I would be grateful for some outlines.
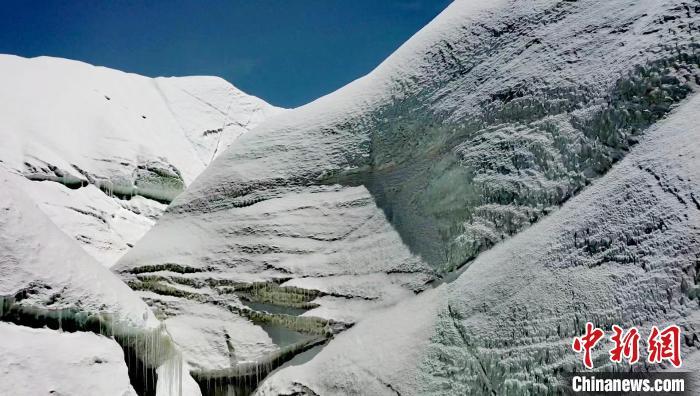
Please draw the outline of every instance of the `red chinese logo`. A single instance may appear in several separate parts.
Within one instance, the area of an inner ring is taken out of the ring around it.
[[[603,330],[594,327],[592,323],[588,322],[586,325],[586,332],[583,336],[574,338],[572,347],[574,351],[581,353],[583,350],[584,356],[584,365],[589,369],[593,368],[591,353],[591,350],[604,335]]]
[[[673,366],[677,368],[681,366],[680,349],[680,328],[674,324],[661,331],[655,326],[653,326],[648,339],[648,363],[660,363],[664,360],[668,360]]]
[[[637,329],[633,327],[625,334],[622,328],[616,325],[612,326],[614,334],[611,339],[615,345],[609,352],[610,354],[610,359],[612,362],[621,363],[623,357],[627,359],[630,364],[636,363],[639,359],[639,342],[640,336]]]
[[[681,366],[680,347],[680,328],[676,325],[671,325],[661,331],[654,325],[647,340],[648,362],[652,364],[667,361],[677,368]],[[625,361],[632,365],[640,360],[639,343],[641,337],[637,328],[633,327],[626,332],[619,326],[613,324],[612,329],[613,333],[610,338],[613,344],[613,348],[609,350],[610,362],[621,363]],[[587,322],[584,334],[573,339],[572,347],[575,352],[583,354],[583,362],[586,368],[593,369],[592,350],[605,334],[603,330],[594,326],[592,322]]]

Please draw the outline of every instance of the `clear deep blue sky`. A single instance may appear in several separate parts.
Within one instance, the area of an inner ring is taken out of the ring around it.
[[[44,55],[63,57],[151,76],[192,75],[216,75],[224,78],[243,90],[278,106],[293,107],[307,103],[344,85],[370,71],[447,6],[451,0],[240,0],[218,1],[91,1],[87,0],[53,1],[16,1],[1,0],[0,5],[0,52],[30,57]]]

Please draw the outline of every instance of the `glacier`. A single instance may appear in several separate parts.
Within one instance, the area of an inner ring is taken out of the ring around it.
[[[700,187],[700,126],[700,96],[695,95],[648,131],[634,150],[607,174],[550,216],[508,241],[481,255],[462,276],[450,285],[446,304],[441,307],[435,333],[422,361],[423,373],[429,374],[423,394],[493,393],[498,394],[545,394],[565,391],[556,374],[584,370],[582,363],[570,350],[571,341],[589,321],[602,328],[636,326],[646,334],[652,325],[678,324],[683,329],[684,371],[697,373],[698,331],[697,271],[700,248],[700,208],[696,197]],[[597,370],[626,371],[632,368],[611,363],[605,348],[596,350],[594,360]],[[654,367],[644,362],[641,370],[657,370],[669,367]]]
[[[15,163],[4,175],[3,230],[7,227],[0,264],[4,319],[28,325],[22,311],[44,318],[55,303],[99,318],[104,338],[114,337],[127,354],[133,344],[149,370],[158,370],[158,394],[359,395],[561,394],[567,391],[561,374],[586,370],[569,347],[589,320],[601,327],[679,324],[683,330],[685,369],[700,370],[698,258],[700,254],[700,119],[699,1],[672,0],[514,0],[480,1],[457,0],[367,76],[307,105],[288,111],[275,109],[227,146],[208,145],[197,169],[184,177],[186,166],[173,162],[142,177],[156,179],[156,194],[171,190],[178,194],[135,196],[128,201],[167,202],[155,210],[157,219],[108,271],[79,249],[80,241],[64,236],[51,222],[61,223],[40,203],[42,214],[32,208],[36,185],[108,196],[100,182],[71,180],[73,166],[38,150],[45,165]],[[665,365],[612,365],[602,349],[593,358],[603,371],[669,371]],[[183,110],[178,123],[206,138],[220,132]],[[29,216],[52,230],[49,236],[22,227],[21,216]],[[212,88],[201,77],[176,94]],[[65,259],[81,252],[79,262]],[[179,173],[183,182],[169,183]]]
[[[125,366],[113,361],[117,358],[123,362],[127,356],[127,367],[140,381],[139,395],[155,389],[155,396],[201,396],[201,392],[189,374],[189,366],[183,362],[182,353],[173,342],[167,330],[158,320],[150,309],[128,286],[81,248],[78,243],[60,230],[23,191],[21,185],[27,180],[21,175],[0,171],[0,222],[3,232],[0,238],[0,321],[14,323],[15,327],[2,325],[0,332],[10,343],[13,339],[35,345],[35,349],[25,349],[26,356],[21,356],[20,345],[0,347],[7,359],[0,361],[0,366],[9,379],[4,386],[14,387],[19,382],[26,382],[25,372],[12,366],[18,366],[38,370],[33,374],[45,377],[36,386],[68,387],[69,393],[90,394],[88,390],[116,392],[108,383],[89,382],[84,389],[80,383],[70,383],[70,379],[96,375],[104,379],[105,371],[111,367],[109,375],[114,375]],[[60,355],[54,357],[54,362],[74,363],[70,372],[60,376],[53,372],[50,359],[32,364],[32,359],[42,360],[40,353]],[[104,368],[85,360],[88,353],[94,354],[96,359],[108,358],[112,363]],[[29,395],[37,389],[24,385],[15,389]],[[70,351],[79,343],[86,348],[81,356]],[[51,349],[51,342],[61,343],[63,349]],[[123,390],[127,394],[134,390],[130,386]],[[158,371],[158,381],[152,371]],[[36,332],[28,328],[43,329]]]
[[[482,334],[485,318],[478,316],[472,328],[466,326],[472,301],[491,301],[541,279],[547,285],[532,292],[552,295],[551,304],[585,286],[578,284],[553,285],[550,272],[532,270],[531,276],[482,289],[478,299],[460,288],[463,283],[488,284],[489,276],[499,275],[497,262],[480,265],[480,253],[506,248],[510,236],[532,232],[529,227],[547,217],[560,216],[559,207],[593,186],[640,144],[646,131],[694,94],[698,86],[697,14],[692,6],[679,1],[518,1],[484,2],[457,1],[370,74],[317,101],[263,123],[216,159],[171,205],[160,222],[114,267],[168,323],[195,311],[185,305],[222,307],[259,325],[279,317],[279,307],[293,308],[294,302],[283,292],[252,298],[243,291],[250,283],[288,292],[300,288],[317,295],[303,313],[288,311],[287,329],[305,332],[298,318],[321,318],[339,326],[327,336],[333,340],[308,362],[276,371],[256,390],[261,394],[362,394],[443,392],[557,392],[557,372],[572,366],[550,364],[534,352],[513,353],[513,363],[499,355],[488,355],[495,367],[480,368],[480,347],[500,348]],[[612,236],[592,240],[585,227],[577,233],[578,255],[598,253],[595,268],[620,262],[641,264],[646,261],[630,252],[611,250]],[[520,333],[535,345],[534,329],[521,330],[528,300],[515,300],[493,326],[502,330],[505,341]],[[544,317],[532,322],[555,328],[557,352],[562,355],[567,339],[582,331],[583,316],[573,321],[544,308]],[[410,315],[418,308],[437,319],[394,328],[391,316]],[[620,298],[601,282],[589,281],[598,293],[580,295],[613,303]],[[671,320],[659,312],[650,312],[638,321]],[[625,321],[619,312],[609,313],[603,325]],[[225,338],[220,326],[194,330]],[[377,366],[376,358],[398,353],[395,362]],[[562,235],[542,234],[543,249]],[[553,361],[556,353],[536,345],[532,348]],[[377,334],[382,325],[400,347]],[[169,271],[165,264],[174,263],[188,271]],[[211,355],[225,357],[212,340]],[[529,269],[541,265],[530,252]],[[636,294],[635,304],[655,296]],[[474,368],[458,375],[454,372],[465,365]],[[418,382],[416,372],[433,374]],[[173,339],[187,349],[188,338]],[[434,294],[445,293],[445,301],[428,297]],[[668,276],[667,282],[680,284],[681,278]],[[411,346],[422,350],[427,358],[410,351]],[[689,250],[677,264],[693,257]],[[443,278],[458,279],[441,286]],[[509,276],[525,276],[515,269]]]

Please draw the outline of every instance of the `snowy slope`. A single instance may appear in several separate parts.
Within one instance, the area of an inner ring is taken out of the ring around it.
[[[493,390],[498,394],[507,391],[511,393],[555,391],[557,383],[555,373],[561,370],[584,369],[580,360],[570,350],[572,336],[581,334],[587,320],[609,330],[614,323],[627,329],[635,324],[646,335],[652,325],[679,324],[683,330],[683,357],[698,350],[697,260],[700,249],[700,96],[696,94],[689,101],[651,130],[636,149],[608,174],[551,216],[509,241],[480,256],[458,280],[451,284],[445,316],[451,319],[440,322],[431,352],[425,355],[431,376],[427,381],[431,394],[460,394]],[[595,366],[600,370],[611,367],[605,348],[597,348],[594,357]],[[463,336],[443,336],[456,328]],[[684,370],[695,371],[699,366],[685,365]]]
[[[80,243],[86,251],[105,265],[111,265],[152,226],[170,201],[176,196],[225,148],[239,136],[279,110],[254,97],[248,96],[221,79],[213,77],[149,78],[74,61],[44,57],[28,59],[9,55],[0,55],[0,140],[0,165],[7,169],[23,173],[28,180],[21,187],[61,229]]]
[[[308,193],[249,206],[223,217],[218,212],[189,215],[185,228],[170,228],[172,219],[166,214],[155,226],[156,231],[148,234],[136,245],[152,247],[132,263],[130,253],[116,268],[133,289],[141,290],[141,295],[163,319],[175,341],[186,353],[192,365],[204,373],[257,362],[265,362],[288,347],[293,348],[305,346],[303,339],[335,333],[373,310],[390,305],[413,295],[413,291],[423,290],[432,277],[430,269],[408,251],[381,211],[373,205],[371,196],[364,187],[322,187]],[[297,340],[265,334],[260,327],[269,332],[300,332]],[[170,248],[171,244],[183,246],[186,251]],[[265,247],[269,241],[276,241],[272,248]]]
[[[429,346],[436,322],[446,299],[446,286],[433,289],[386,309],[377,310],[353,327],[340,335],[308,362],[292,360],[259,386],[256,395],[331,395],[335,394],[350,395],[412,395],[423,386],[421,368],[418,364]]]
[[[23,176],[0,170],[0,225],[3,231],[0,235],[0,296],[5,302],[4,310],[0,314],[7,314],[8,305],[17,305],[20,310],[45,312],[49,316],[59,316],[64,310],[70,316],[72,310],[82,311],[90,315],[108,314],[114,327],[126,331],[156,329],[159,323],[149,308],[120,280],[81,249],[78,243],[60,231],[21,188],[25,180]]]

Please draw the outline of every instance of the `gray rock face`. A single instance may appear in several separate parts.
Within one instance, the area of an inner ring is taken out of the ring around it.
[[[159,223],[115,267],[167,322],[182,316],[216,318],[231,315],[259,326],[272,324],[310,336],[330,337],[354,322],[359,324],[334,340],[352,348],[353,335],[367,336],[369,345],[348,364],[335,366],[342,348],[326,348],[303,369],[279,371],[263,384],[259,392],[361,393],[369,371],[376,379],[372,386],[387,392],[521,393],[557,391],[556,373],[576,366],[566,344],[588,318],[602,325],[672,321],[692,310],[679,288],[693,280],[697,235],[693,160],[674,156],[677,150],[697,148],[693,119],[698,81],[698,3],[675,1],[524,1],[456,2],[369,75],[322,99],[266,122],[228,149],[172,203]],[[198,351],[210,351],[205,361],[229,362],[232,370],[248,360],[228,357],[223,348],[207,347],[228,340],[220,325],[203,328],[178,321],[183,334],[205,332],[211,340]],[[409,314],[416,306],[439,313],[429,343],[425,324],[395,329],[381,312]],[[446,304],[419,295],[441,274],[469,266],[448,289]],[[413,342],[425,353],[421,364],[414,352],[388,366],[374,367],[368,361],[400,343],[399,354]],[[393,345],[367,335],[381,324],[403,336]],[[685,100],[691,102],[672,117],[691,131],[683,135],[677,125],[655,126]],[[523,236],[478,255],[521,231]],[[390,306],[415,298],[432,303]],[[292,341],[291,350],[307,348],[309,341]],[[420,388],[415,383],[417,365],[425,374]],[[526,228],[553,212],[550,219],[532,229]],[[220,368],[200,363],[203,374]],[[191,341],[175,335],[175,342],[184,345]],[[656,137],[643,140],[651,126]],[[622,159],[639,149],[635,159]],[[272,340],[282,350],[285,342]],[[260,350],[271,346],[266,338]]]

